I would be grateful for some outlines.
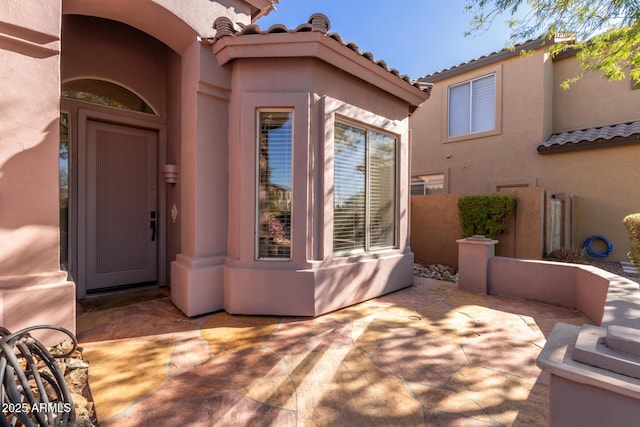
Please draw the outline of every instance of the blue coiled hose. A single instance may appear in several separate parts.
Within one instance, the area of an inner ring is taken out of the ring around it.
[[[605,237],[601,235],[594,235],[585,240],[583,247],[583,251],[588,258],[595,260],[601,260],[605,258],[610,255],[613,250],[613,244]],[[601,240],[605,242],[607,246],[606,252],[601,252],[593,249],[592,244],[594,240]]]

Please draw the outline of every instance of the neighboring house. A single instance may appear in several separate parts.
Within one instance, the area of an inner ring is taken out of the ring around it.
[[[450,193],[457,194],[502,192],[524,187],[538,187],[546,191],[546,252],[561,248],[570,249],[581,248],[586,239],[594,235],[604,235],[614,246],[608,260],[626,260],[629,243],[622,221],[627,214],[640,211],[640,193],[636,188],[640,178],[640,93],[629,80],[609,82],[594,73],[587,73],[567,90],[561,88],[562,82],[582,72],[574,51],[551,58],[543,40],[533,40],[423,77],[421,81],[434,84],[431,100],[410,118],[413,139],[412,158],[412,194]],[[593,249],[603,253],[608,251],[603,240],[594,240]]]
[[[277,0],[140,0],[134,1],[86,0],[0,0],[0,114],[0,324],[12,330],[36,323],[51,323],[75,329],[75,298],[133,285],[171,286],[171,300],[189,316],[225,309],[232,313],[313,316],[411,285],[413,256],[408,245],[409,115],[430,96],[427,90],[329,32],[329,19],[318,13],[294,30],[277,25],[265,31],[251,23],[269,11]],[[358,200],[349,217],[342,212],[344,200]]]

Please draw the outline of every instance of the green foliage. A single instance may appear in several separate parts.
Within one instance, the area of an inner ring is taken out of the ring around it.
[[[474,235],[484,235],[493,239],[506,232],[506,221],[515,209],[516,205],[516,198],[511,196],[499,195],[492,195],[490,196],[470,196],[462,197],[458,202],[459,215],[464,237],[468,237]]]
[[[628,255],[631,260],[638,266],[640,267],[640,213],[637,213],[626,216],[623,221],[626,229],[627,234],[631,240],[632,248]]]
[[[640,80],[640,54],[637,49],[640,45],[640,2],[635,0],[468,0],[465,9],[473,14],[470,34],[484,30],[490,26],[494,19],[503,14],[519,16],[507,21],[511,29],[511,41],[515,43],[540,36],[549,41],[565,40],[551,46],[550,51],[552,55],[556,55],[568,49],[576,49],[584,70],[599,72],[607,80],[618,80],[628,77],[635,81]],[[562,87],[568,88],[570,84],[581,78],[582,73],[562,83]]]

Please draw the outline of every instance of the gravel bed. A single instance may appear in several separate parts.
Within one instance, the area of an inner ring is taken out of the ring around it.
[[[458,282],[458,273],[455,267],[438,264],[428,264],[414,263],[414,275],[420,277],[432,278],[433,279],[456,283]],[[626,273],[620,263],[615,261],[604,261],[585,259],[573,259],[569,261],[549,258],[548,261],[564,262],[568,262],[591,265],[620,276],[638,282],[638,275]]]

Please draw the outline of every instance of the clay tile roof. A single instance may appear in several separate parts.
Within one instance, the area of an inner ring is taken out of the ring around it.
[[[419,79],[420,81],[433,83],[464,73],[474,70],[478,68],[504,60],[513,57],[517,56],[523,51],[527,51],[537,49],[548,44],[553,44],[552,42],[541,38],[536,38],[491,53],[433,73],[427,75]]]
[[[355,42],[344,42],[338,33],[328,33],[330,26],[329,19],[324,15],[320,13],[314,13],[309,19],[307,23],[304,23],[292,30],[281,24],[274,24],[265,31],[255,24],[251,24],[243,27],[235,24],[227,17],[220,17],[215,20],[213,26],[216,31],[215,40],[230,36],[245,36],[284,33],[319,32],[334,40],[397,77],[426,93],[431,94],[432,84],[422,81],[415,81],[406,75],[401,75],[396,68],[389,69],[385,61],[375,59],[372,53],[367,51],[361,52],[358,46]]]
[[[604,147],[640,143],[640,120],[635,122],[621,123],[613,125],[570,131],[553,134],[542,144],[537,147],[538,153],[543,154],[557,152],[562,152],[583,149]]]
[[[266,33],[270,34],[279,33],[288,33],[289,31],[287,27],[285,25],[281,24],[273,24],[273,25],[269,27],[266,31]],[[242,31],[240,34],[243,35]]]

